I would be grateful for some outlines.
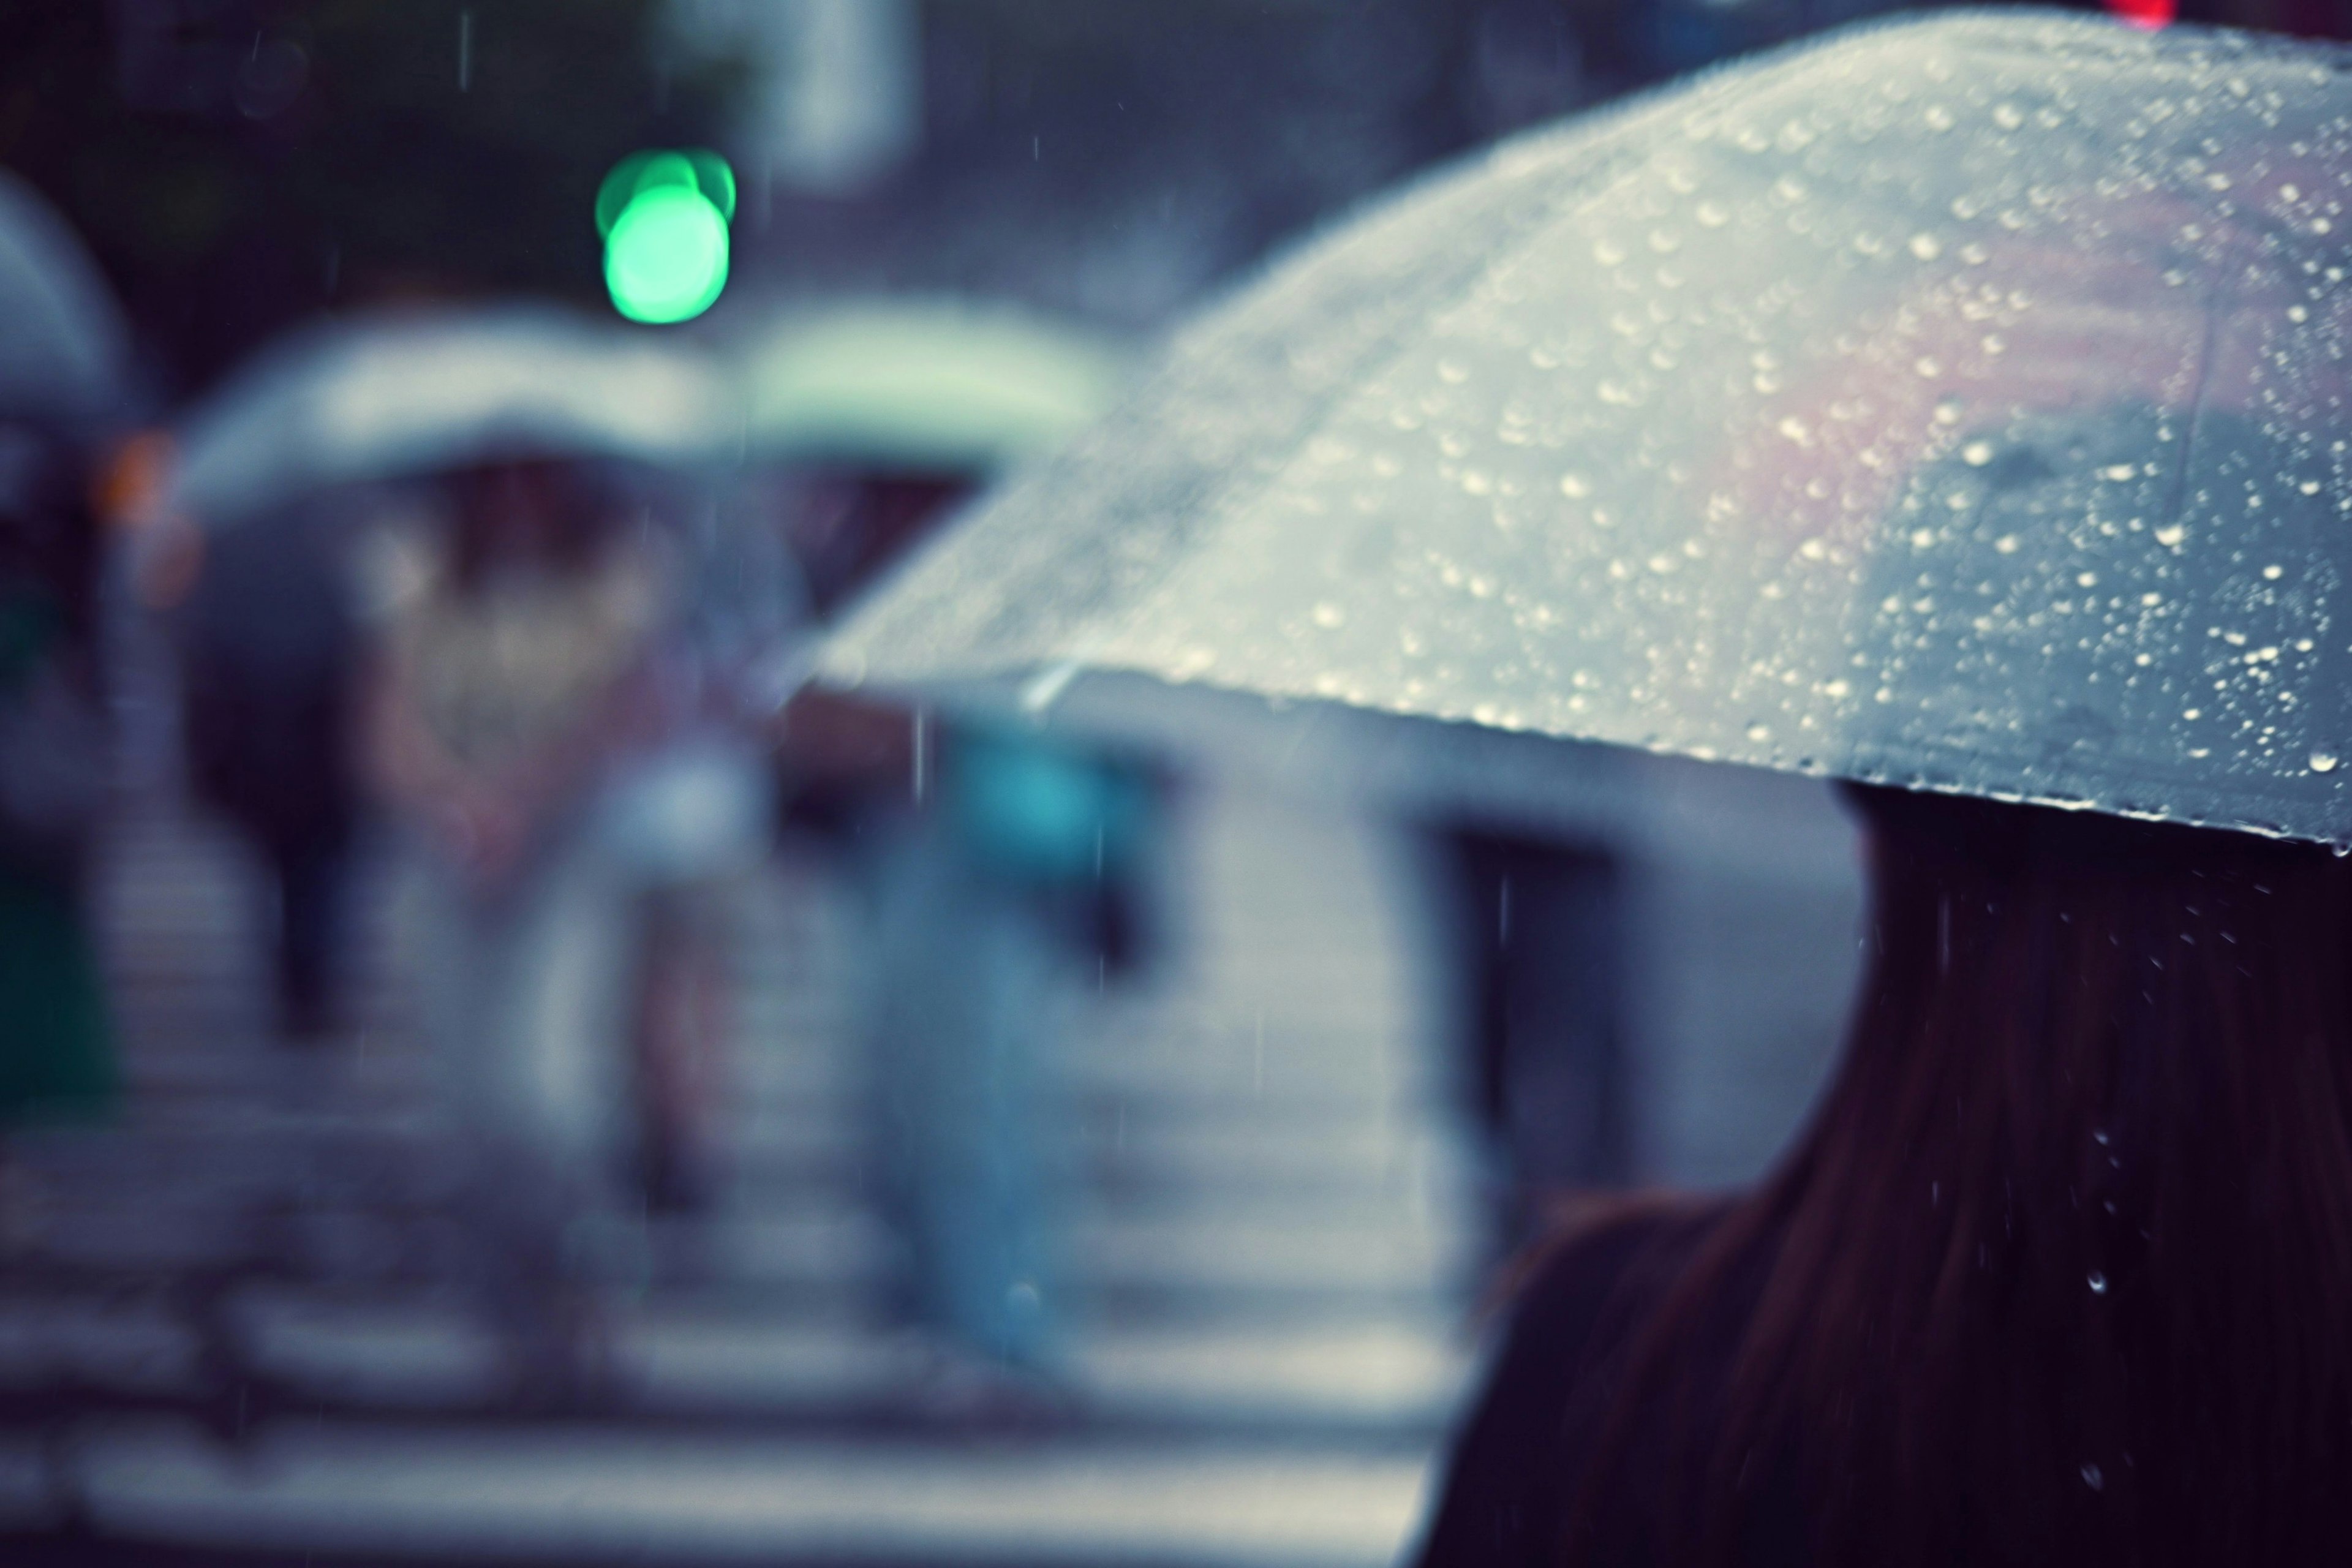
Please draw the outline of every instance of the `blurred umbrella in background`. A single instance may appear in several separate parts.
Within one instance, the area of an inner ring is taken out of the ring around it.
[[[129,349],[128,333],[118,309],[83,249],[47,205],[17,178],[0,170],[0,308],[5,308],[5,324],[0,331],[0,410],[50,421],[113,413],[121,392]]]
[[[761,458],[858,462],[931,472],[989,473],[1071,436],[1104,411],[1125,376],[1125,356],[1100,334],[1004,307],[943,298],[852,300],[788,316],[756,340],[745,361],[749,447]]]
[[[185,758],[197,795],[238,825],[269,867],[280,1036],[312,1044],[333,1035],[349,875],[362,805],[351,761],[366,587],[383,601],[435,556],[435,547],[392,529],[416,510],[369,487],[502,463],[572,460],[668,469],[706,458],[735,431],[720,378],[687,347],[541,306],[375,311],[317,328],[262,353],[184,417],[159,525],[141,540],[152,602],[187,601],[174,626],[181,654]],[[351,549],[358,537],[376,547],[377,583],[361,584]]]
[[[737,365],[744,422],[743,457],[748,474],[780,481],[773,493],[745,503],[770,523],[781,518],[814,613],[829,616],[980,484],[1069,438],[1108,406],[1128,376],[1130,356],[1114,339],[1078,323],[1000,303],[939,295],[853,297],[789,309],[749,337]],[[805,677],[810,647],[788,655],[773,679],[774,689],[787,696]]]
[[[2352,466],[2345,446],[2344,210],[2352,191],[2352,106],[2336,54],[2246,36],[2139,30],[2074,16],[2011,10],[1857,29],[1497,149],[1314,242],[1190,329],[1125,408],[968,522],[848,626],[828,655],[834,677],[1050,710],[1107,671],[1126,712],[1189,687],[1254,691],[1777,768],[2352,840],[2342,607]]]
[[[81,919],[80,887],[91,836],[109,798],[110,737],[103,712],[97,618],[99,542],[88,499],[90,445],[122,397],[129,339],[117,308],[80,244],[43,201],[13,175],[0,171],[0,1140],[17,1123],[105,1110],[117,1087],[100,969]],[[20,1204],[0,1142],[0,1246],[17,1234]]]
[[[666,467],[691,463],[726,448],[737,432],[719,378],[679,343],[589,322],[551,308],[508,307],[467,311],[386,311],[320,328],[264,353],[196,407],[180,428],[181,456],[168,497],[171,509],[217,529],[320,489],[508,460],[537,458],[630,459]]]

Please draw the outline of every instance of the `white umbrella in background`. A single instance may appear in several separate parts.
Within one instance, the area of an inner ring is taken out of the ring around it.
[[[296,335],[264,351],[195,406],[176,430],[180,454],[166,501],[171,510],[215,528],[228,526],[320,489],[438,471],[508,458],[616,458],[659,466],[688,465],[732,449],[741,430],[723,378],[680,340],[587,321],[550,306],[512,306],[478,309],[389,310],[339,321]]]
[[[120,396],[128,356],[128,334],[119,310],[83,247],[41,196],[21,179],[0,170],[0,413],[68,420],[85,419],[110,410]]]
[[[835,301],[788,314],[751,339],[741,357],[747,450],[756,458],[858,462],[866,467],[985,474],[1066,439],[1103,413],[1126,378],[1128,357],[1102,335],[1007,306],[944,297],[875,298]]]

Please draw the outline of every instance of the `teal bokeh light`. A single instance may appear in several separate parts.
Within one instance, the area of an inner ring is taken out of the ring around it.
[[[690,186],[666,184],[639,193],[626,205],[614,223],[606,241],[604,277],[616,310],[632,320],[654,324],[687,321],[706,311],[721,294],[729,275],[730,246],[727,217],[707,197]]]
[[[709,309],[723,290],[729,275],[730,250],[729,225],[734,211],[735,180],[725,160],[709,150],[645,151],[625,159],[608,174],[598,192],[595,216],[605,242],[604,276],[615,309],[633,321],[667,324],[691,319]]]

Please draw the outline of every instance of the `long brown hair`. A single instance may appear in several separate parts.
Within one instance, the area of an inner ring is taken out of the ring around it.
[[[1771,1556],[1828,1564],[2282,1563],[2331,1560],[2352,1545],[2352,868],[2323,847],[2012,805],[1856,788],[1873,853],[1865,978],[1843,1063],[1809,1131],[1777,1173],[1728,1210],[1649,1318],[1594,1424],[1598,1437],[1570,1504],[1566,1562],[1725,1563]]]

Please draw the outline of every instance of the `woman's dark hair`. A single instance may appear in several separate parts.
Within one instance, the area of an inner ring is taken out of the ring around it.
[[[1641,1331],[1591,1423],[1598,1440],[1574,1488],[1563,1554],[1570,1563],[1723,1563],[1778,1558],[1824,1564],[2290,1563],[2334,1560],[2352,1546],[2352,868],[2323,847],[2022,806],[1853,786],[1872,855],[1864,979],[1844,1059],[1809,1130],[1772,1177],[1728,1207]],[[1649,1519],[1627,1511],[1629,1489],[1655,1499]]]

